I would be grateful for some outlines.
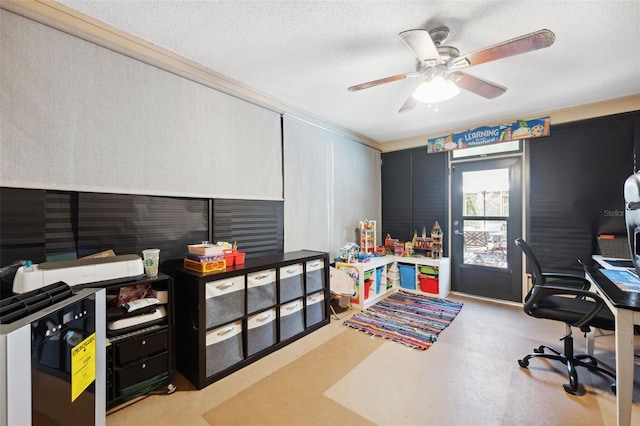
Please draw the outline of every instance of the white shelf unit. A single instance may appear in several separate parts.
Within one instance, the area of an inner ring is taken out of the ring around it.
[[[371,258],[368,262],[349,263],[341,262],[336,262],[336,268],[347,272],[356,282],[356,294],[351,298],[351,302],[354,307],[365,309],[364,308],[372,305],[383,298],[388,292],[393,290],[393,288],[387,289],[386,283],[387,279],[387,265],[390,260],[386,257]]]
[[[375,257],[366,262],[352,263],[336,262],[336,268],[346,271],[356,282],[357,292],[351,300],[353,307],[360,309],[365,309],[374,304],[388,295],[401,289],[421,294],[425,294],[445,298],[449,295],[450,287],[450,262],[448,258],[442,258],[436,259],[424,257],[404,257],[389,255],[381,257]],[[420,266],[429,266],[438,270],[437,284],[438,292],[434,293],[422,291],[419,280]],[[408,288],[401,286],[400,268],[412,268],[411,276],[413,276],[415,285]],[[364,276],[370,276],[366,281]]]
[[[392,256],[394,257],[399,268],[407,266],[413,268],[413,275],[415,278],[415,288],[410,288],[402,287],[399,282],[398,288],[424,294],[436,295],[441,298],[446,298],[450,291],[450,259],[448,258],[407,257],[404,257]],[[429,266],[438,270],[437,284],[438,290],[437,294],[425,291],[422,291],[419,278],[421,266]]]

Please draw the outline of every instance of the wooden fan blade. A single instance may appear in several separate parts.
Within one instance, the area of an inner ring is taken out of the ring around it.
[[[418,59],[427,66],[432,66],[441,62],[441,57],[428,31],[421,29],[414,29],[401,32],[399,35],[408,47],[414,51]]]
[[[502,86],[477,77],[472,76],[468,74],[458,71],[451,74],[455,76],[455,82],[458,87],[488,99],[493,99],[503,94],[507,89]]]
[[[399,110],[399,113],[407,112],[413,110],[417,104],[417,100],[411,94]]]
[[[467,66],[473,66],[492,61],[548,47],[554,43],[555,39],[555,34],[546,28],[538,31],[528,34],[488,47],[454,59],[447,65],[451,68],[461,68]]]
[[[349,87],[348,90],[352,92],[357,91],[384,84],[400,80],[407,78],[421,76],[423,75],[423,73],[415,72],[409,73],[401,74],[380,79],[360,84]]]

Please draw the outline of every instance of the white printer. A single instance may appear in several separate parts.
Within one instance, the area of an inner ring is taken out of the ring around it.
[[[139,279],[144,276],[144,269],[141,257],[134,254],[105,257],[80,259],[67,261],[49,262],[20,267],[17,271],[13,283],[13,293],[23,293],[41,288],[47,285],[62,281],[71,286],[89,283],[97,283],[108,284]]]

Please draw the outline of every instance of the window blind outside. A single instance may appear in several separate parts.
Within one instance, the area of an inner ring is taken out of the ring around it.
[[[412,232],[417,232],[419,236],[423,227],[425,227],[428,235],[437,220],[443,232],[447,233],[447,169],[447,153],[427,154],[424,147],[411,151],[412,167]],[[446,243],[444,247],[444,256],[448,256],[448,248]]]
[[[231,243],[237,242],[239,251],[247,253],[246,257],[254,257],[282,253],[284,242],[283,202],[275,201],[222,199],[213,199],[213,206],[212,229],[213,242],[223,241]]]
[[[0,266],[4,266],[18,260],[31,260],[35,263],[39,263],[45,260],[45,190],[30,190],[1,187],[0,192]]]
[[[48,260],[62,260],[75,259],[77,255],[77,224],[78,202],[78,193],[74,192],[46,191],[45,199],[46,209],[45,213],[46,219],[45,230],[46,252]]]
[[[187,252],[187,245],[197,243],[208,239],[208,199],[195,199],[96,193],[79,193],[78,232],[78,253],[79,257],[110,249],[118,255],[125,254],[141,254],[142,250],[148,248],[160,248],[160,263],[168,259],[183,258]]]
[[[416,231],[420,234],[424,226],[429,234],[436,220],[446,234],[447,214],[447,158],[445,154],[433,154],[427,155],[425,148],[420,148],[398,151],[383,154],[382,161],[382,192],[383,240],[389,233],[392,238],[408,242]],[[445,257],[448,252],[448,247],[444,246]]]
[[[392,152],[382,154],[382,233],[381,237],[383,242],[388,233],[393,238],[405,241],[411,237],[413,224],[412,195],[412,181],[411,150],[404,150],[400,151]]]
[[[550,270],[582,271],[574,258],[578,257],[589,263],[592,254],[598,253],[596,238],[601,233],[625,234],[623,186],[627,177],[633,173],[634,141],[634,119],[639,113],[632,113],[571,123],[554,127],[549,137],[529,141],[530,193],[528,241],[538,256],[540,262]]]

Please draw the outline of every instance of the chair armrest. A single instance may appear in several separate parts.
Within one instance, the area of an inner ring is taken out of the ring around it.
[[[578,275],[573,274],[559,273],[542,273],[545,280],[550,279],[560,280],[565,281],[574,281],[574,283],[572,284],[568,282],[560,284],[558,285],[563,286],[569,286],[573,288],[578,288],[583,290],[587,290],[591,287],[591,283],[586,277]]]
[[[533,316],[531,309],[533,305],[548,296],[569,295],[579,298],[588,298],[593,300],[594,306],[578,321],[572,325],[576,327],[581,327],[589,324],[592,319],[599,313],[602,308],[606,306],[604,300],[597,294],[593,292],[569,287],[546,285],[541,286],[537,285],[532,288],[528,299],[523,308],[527,314]]]

